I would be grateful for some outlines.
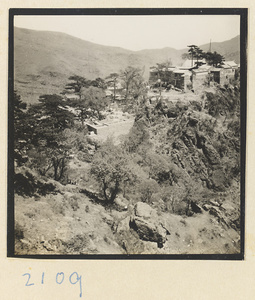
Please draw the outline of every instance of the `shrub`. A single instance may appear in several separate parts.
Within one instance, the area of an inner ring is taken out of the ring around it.
[[[14,190],[17,194],[22,195],[32,196],[35,193],[36,189],[35,185],[36,187],[35,181],[33,175],[28,172],[24,175],[20,173],[15,174],[14,177]]]
[[[46,183],[39,180],[36,180],[35,178],[30,172],[26,171],[25,174],[19,173],[15,174],[14,177],[14,190],[18,195],[29,196],[35,195],[36,193],[44,196],[49,193],[51,193],[55,190],[55,186],[51,183]]]
[[[132,170],[129,166],[129,158],[125,152],[121,147],[114,145],[111,140],[107,140],[101,147],[95,155],[92,162],[91,171],[91,175],[100,183],[102,191],[106,201],[109,203],[113,203],[117,195],[120,191],[122,187],[135,182],[136,177]]]
[[[24,227],[22,226],[17,222],[15,222],[15,239],[18,239],[19,240],[24,238]]]
[[[148,180],[143,180],[138,187],[138,190],[140,194],[140,197],[141,201],[149,203],[152,202],[152,198],[153,194],[155,194],[159,191],[160,187],[156,181],[152,179],[146,179]]]

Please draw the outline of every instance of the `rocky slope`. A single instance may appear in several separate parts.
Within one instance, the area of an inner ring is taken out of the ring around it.
[[[236,219],[238,219],[237,203],[233,202],[232,194],[214,196],[208,200],[201,210],[191,217],[182,216],[163,212],[156,208],[142,202],[138,202],[134,205],[129,204],[127,210],[122,202],[110,209],[94,202],[86,196],[78,192],[71,186],[61,187],[61,193],[44,197],[39,199],[16,196],[15,200],[16,234],[15,253],[19,255],[30,254],[225,254],[238,253],[240,249],[240,238]]]
[[[149,174],[143,183],[146,188],[144,195],[139,192],[140,186],[135,184],[126,192],[125,198],[121,192],[113,205],[107,205],[96,189],[97,185],[91,180],[89,171],[90,163],[84,162],[75,156],[69,162],[69,173],[74,179],[73,184],[64,185],[42,177],[40,181],[55,185],[55,190],[46,195],[23,196],[15,195],[16,254],[188,254],[227,254],[240,252],[240,150],[239,89],[237,84],[223,87],[213,87],[202,92],[199,96],[192,93],[178,94],[182,101],[165,100],[150,104],[143,105],[136,117],[135,123],[126,143],[137,143],[135,152],[131,152],[132,164],[142,180]],[[27,169],[21,168],[19,172],[25,174]],[[147,193],[152,188],[153,197]],[[217,111],[214,105],[218,100]]]

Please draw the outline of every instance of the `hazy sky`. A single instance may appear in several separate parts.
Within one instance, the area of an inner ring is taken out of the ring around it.
[[[185,47],[190,44],[202,45],[210,42],[210,38],[214,42],[221,42],[232,38],[240,34],[240,17],[235,15],[209,15],[205,16],[197,15],[172,15],[164,16],[160,16],[15,16],[14,21],[14,25],[18,27],[40,30],[63,32],[82,39],[99,44],[112,46],[116,46],[132,50],[151,49],[168,47],[172,47],[178,49],[187,48]]]

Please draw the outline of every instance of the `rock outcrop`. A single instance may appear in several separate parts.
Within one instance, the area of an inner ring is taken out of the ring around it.
[[[158,247],[162,248],[164,243],[165,243],[167,238],[167,234],[170,234],[168,230],[165,229],[156,217],[157,216],[156,211],[147,204],[146,203],[138,202],[135,207],[133,216],[131,216],[129,226],[138,233],[140,239],[145,240],[143,241],[148,241],[157,243]]]

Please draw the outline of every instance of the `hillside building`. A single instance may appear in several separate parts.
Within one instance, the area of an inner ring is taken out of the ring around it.
[[[219,84],[225,84],[229,82],[229,80],[234,79],[236,72],[238,69],[238,64],[237,64],[233,61],[225,61],[221,67],[211,69],[211,73],[214,81],[218,83]]]
[[[211,78],[211,74],[212,66],[206,65],[204,65],[196,69],[193,69],[192,72],[192,88],[195,90],[202,86],[208,82],[209,85],[209,81],[213,78]]]
[[[211,81],[213,81],[219,84],[225,84],[235,77],[235,75],[240,66],[233,61],[227,61],[220,67],[214,67],[206,64],[205,60],[195,60],[186,59],[182,65],[183,66],[159,69],[155,67],[150,68],[150,73],[149,84],[151,85],[160,82],[161,86],[165,83],[171,84],[176,88],[186,91],[188,88],[191,89],[196,90],[203,85],[208,84],[209,85]],[[199,63],[199,67],[197,63]]]
[[[177,69],[173,71],[174,75],[174,87],[181,89],[185,91],[186,91],[189,85],[190,87],[192,83],[191,80],[192,72],[188,70],[185,70]]]
[[[151,67],[150,69],[149,80],[149,84],[151,84],[156,83],[159,79],[162,83],[163,82],[170,84],[173,84],[174,79],[174,75],[173,72],[175,69],[176,68],[172,66],[170,67],[160,69],[155,67]]]

